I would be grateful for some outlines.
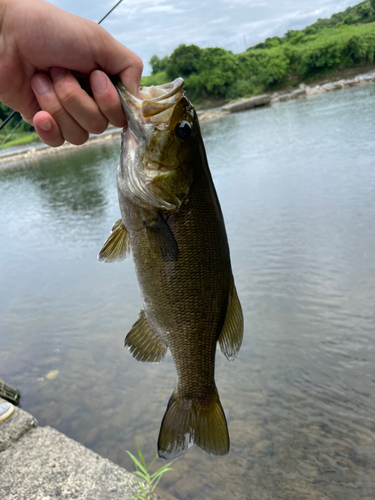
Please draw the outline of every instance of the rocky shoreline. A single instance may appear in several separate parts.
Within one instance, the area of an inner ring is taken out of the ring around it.
[[[198,113],[199,121],[202,122],[210,121],[230,114],[252,109],[269,106],[274,104],[316,95],[336,90],[340,90],[361,85],[369,84],[375,82],[375,72],[371,72],[348,79],[342,79],[335,81],[313,86],[302,84],[296,90],[283,93],[279,92],[257,96],[246,99],[241,99],[228,103],[219,110],[211,110],[203,111]],[[6,168],[30,159],[34,160],[44,156],[67,152],[72,150],[106,142],[111,141],[119,140],[121,136],[121,130],[117,129],[116,130],[107,132],[99,136],[93,136],[83,145],[77,146],[67,143],[58,148],[54,148],[47,146],[43,146],[36,149],[34,144],[30,144],[30,148],[24,151],[16,153],[11,152],[0,157],[0,169]]]
[[[247,99],[241,99],[228,103],[219,110],[211,110],[203,112],[199,115],[201,121],[212,120],[229,114],[271,105],[282,102],[303,98],[337,90],[340,90],[361,85],[369,84],[375,82],[375,72],[359,75],[350,79],[342,79],[313,86],[302,84],[296,90],[289,92],[276,92],[272,94],[265,94]]]

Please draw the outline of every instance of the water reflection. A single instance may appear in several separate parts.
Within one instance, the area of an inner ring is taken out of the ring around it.
[[[334,93],[233,116],[202,126],[210,164],[220,197],[229,235],[234,273],[245,314],[246,328],[244,344],[237,361],[229,363],[217,352],[217,384],[229,424],[232,452],[225,458],[212,457],[195,448],[177,462],[162,486],[180,499],[211,498],[300,500],[305,499],[366,499],[375,498],[375,438],[374,409],[375,356],[373,342],[375,327],[375,237],[372,229],[375,212],[375,126],[373,120],[374,86]],[[132,468],[124,449],[134,449],[136,435],[150,460],[154,455],[160,423],[175,382],[175,372],[170,354],[162,365],[150,366],[135,362],[123,348],[123,340],[138,314],[140,302],[131,260],[119,265],[98,265],[96,254],[118,215],[115,175],[120,143],[114,143],[0,173],[0,236],[0,327],[1,337],[0,376],[23,391],[22,405],[36,415],[42,425],[51,425],[125,467]],[[38,380],[54,368],[60,372],[54,381]]]

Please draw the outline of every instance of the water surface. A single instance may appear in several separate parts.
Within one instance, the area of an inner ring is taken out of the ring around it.
[[[322,95],[228,117],[202,126],[209,161],[226,220],[234,273],[245,316],[245,340],[239,356],[232,364],[217,352],[217,384],[229,424],[231,451],[227,457],[212,457],[195,447],[175,463],[174,470],[160,485],[181,500],[203,499],[292,500],[371,499],[375,497],[375,309],[375,123],[375,85]],[[22,407],[34,414],[41,425],[50,425],[132,471],[132,465],[124,450],[135,451],[135,436],[151,460],[155,453],[160,423],[177,377],[170,354],[160,366],[137,363],[123,347],[124,337],[136,319],[141,306],[132,261],[112,265],[98,264],[95,256],[119,215],[115,179],[120,143],[114,142],[25,164],[21,167],[0,171],[0,377],[22,390]],[[44,376],[52,370],[60,370],[56,380],[46,380]]]

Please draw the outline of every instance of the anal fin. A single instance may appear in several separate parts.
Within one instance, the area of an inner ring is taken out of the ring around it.
[[[167,352],[168,347],[160,337],[153,329],[146,317],[145,312],[142,310],[139,315],[139,318],[126,337],[125,342],[125,346],[128,347],[133,357],[139,361],[143,362],[160,363],[164,358]]]
[[[99,262],[103,262],[110,263],[124,260],[130,253],[130,243],[129,236],[121,218],[118,221],[114,223],[112,227],[110,236],[108,237],[98,255]]]
[[[241,346],[243,337],[244,324],[242,308],[239,300],[233,278],[230,289],[226,316],[223,328],[218,341],[220,345],[221,350],[230,362],[231,361],[236,358]]]

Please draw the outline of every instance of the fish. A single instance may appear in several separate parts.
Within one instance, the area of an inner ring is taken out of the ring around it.
[[[230,444],[227,422],[215,382],[215,359],[217,342],[228,361],[236,358],[242,343],[244,327],[243,313],[234,282],[227,236],[222,212],[209,168],[196,111],[188,99],[182,77],[167,84],[140,88],[138,97],[132,96],[117,79],[116,85],[127,121],[122,133],[120,163],[117,170],[117,187],[121,217],[114,225],[98,256],[100,263],[122,261],[132,253],[143,308],[125,340],[125,345],[135,359],[142,362],[161,363],[170,348],[177,374],[177,383],[168,403],[161,425],[158,441],[158,455],[166,459],[173,459],[187,452],[194,444],[209,453],[222,456],[229,452]]]

